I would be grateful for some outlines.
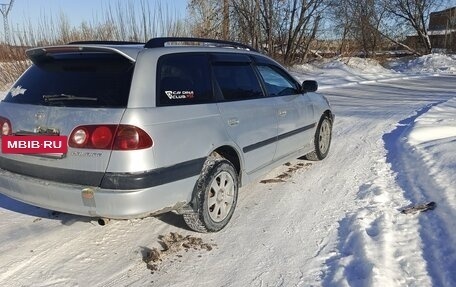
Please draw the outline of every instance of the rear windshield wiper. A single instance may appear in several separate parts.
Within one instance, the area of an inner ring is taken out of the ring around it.
[[[45,102],[59,101],[72,100],[95,101],[99,100],[97,99],[99,98],[87,97],[81,97],[72,95],[62,94],[57,94],[55,95],[43,95],[43,98]]]

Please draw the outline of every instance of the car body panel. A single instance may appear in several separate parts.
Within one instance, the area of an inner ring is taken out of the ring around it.
[[[267,98],[242,101],[225,102],[217,104],[220,110],[221,117],[223,118],[224,126],[231,139],[241,148],[245,164],[243,168],[248,174],[269,164],[273,159],[276,149],[277,126],[276,107],[274,102]]]
[[[202,104],[200,105],[187,106],[182,110],[183,106],[174,106],[154,108],[131,109],[127,109],[120,123],[139,126],[149,134],[153,141],[153,147],[149,149],[125,152],[123,151],[113,151],[107,172],[135,172],[146,171],[162,167],[171,166],[182,162],[186,159],[190,160],[208,156],[211,151],[218,145],[228,143],[229,139],[223,129],[223,127],[216,104]]]
[[[255,52],[236,49],[209,47],[182,47],[144,48],[139,45],[102,45],[76,44],[49,48],[48,51],[64,51],[65,47],[79,48],[90,53],[94,51],[119,54],[135,64],[127,104],[123,108],[64,107],[5,103],[0,103],[0,116],[10,119],[14,134],[20,131],[35,132],[40,127],[56,130],[59,135],[70,135],[75,127],[82,125],[113,124],[131,125],[141,128],[152,138],[153,145],[149,148],[128,151],[68,148],[68,153],[60,158],[12,154],[0,154],[0,193],[24,202],[50,209],[82,215],[115,218],[127,218],[140,217],[172,210],[179,210],[191,201],[195,185],[207,157],[221,149],[228,149],[238,156],[240,180],[240,185],[246,185],[284,162],[312,151],[316,126],[323,113],[329,112],[333,120],[331,109],[326,99],[319,94],[309,93],[281,96],[267,96],[246,100],[222,101],[214,95],[214,102],[209,103],[171,106],[157,106],[157,64],[162,55],[189,53],[217,54],[243,54],[246,58],[251,57],[253,67],[256,60],[282,68],[278,63]],[[30,50],[29,55],[37,61],[47,51],[46,47]],[[263,89],[265,84],[258,78]]]
[[[315,133],[314,128],[317,120],[315,120],[313,106],[307,94],[296,94],[287,96],[275,97],[277,103],[278,131],[278,142],[277,151],[274,160],[277,160],[296,151],[297,148],[309,148],[312,139]]]
[[[85,186],[59,183],[46,181],[13,173],[0,169],[0,193],[17,200],[52,210],[93,217],[101,217],[121,219],[135,218],[147,216],[159,212],[163,212],[177,209],[190,200],[192,185],[196,180],[197,176],[187,178],[167,184],[149,188],[119,192],[116,190],[109,190],[98,188],[89,188]]]

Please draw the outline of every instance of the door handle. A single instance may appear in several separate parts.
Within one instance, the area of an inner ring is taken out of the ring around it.
[[[279,110],[278,115],[282,117],[286,116],[287,115],[287,111],[285,110]]]
[[[231,126],[235,126],[239,124],[241,122],[236,118],[232,118],[228,120],[228,125]]]

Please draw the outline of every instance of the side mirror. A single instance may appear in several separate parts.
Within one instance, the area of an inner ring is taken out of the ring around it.
[[[303,82],[302,86],[302,90],[304,93],[311,92],[316,92],[318,89],[318,83],[315,81],[311,80],[307,80]]]

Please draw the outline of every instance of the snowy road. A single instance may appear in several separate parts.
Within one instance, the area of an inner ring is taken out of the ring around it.
[[[431,108],[456,97],[456,77],[441,76],[356,85],[324,89],[336,113],[333,142],[329,157],[321,162],[314,163],[297,160],[272,172],[265,179],[283,178],[285,182],[252,184],[241,191],[237,209],[229,226],[221,232],[214,234],[198,234],[188,231],[180,218],[172,214],[138,220],[113,222],[103,227],[82,217],[55,213],[23,204],[0,195],[0,286],[301,286],[456,286],[456,275],[452,272],[456,267],[456,231],[453,218],[446,214],[455,215],[454,205],[441,203],[451,187],[441,187],[431,179],[426,179],[427,174],[417,157],[406,149],[402,139],[405,132],[417,117],[423,115]],[[142,259],[145,250],[155,247],[160,248],[159,237],[172,232],[200,237],[204,242],[216,245],[211,251],[200,249],[181,250],[164,258],[156,272],[150,273]],[[403,215],[398,211],[403,207],[429,199],[440,200],[436,210],[418,215]],[[435,244],[441,242],[438,236],[444,236],[446,248],[437,248]],[[441,195],[433,198],[429,190],[442,191]]]

